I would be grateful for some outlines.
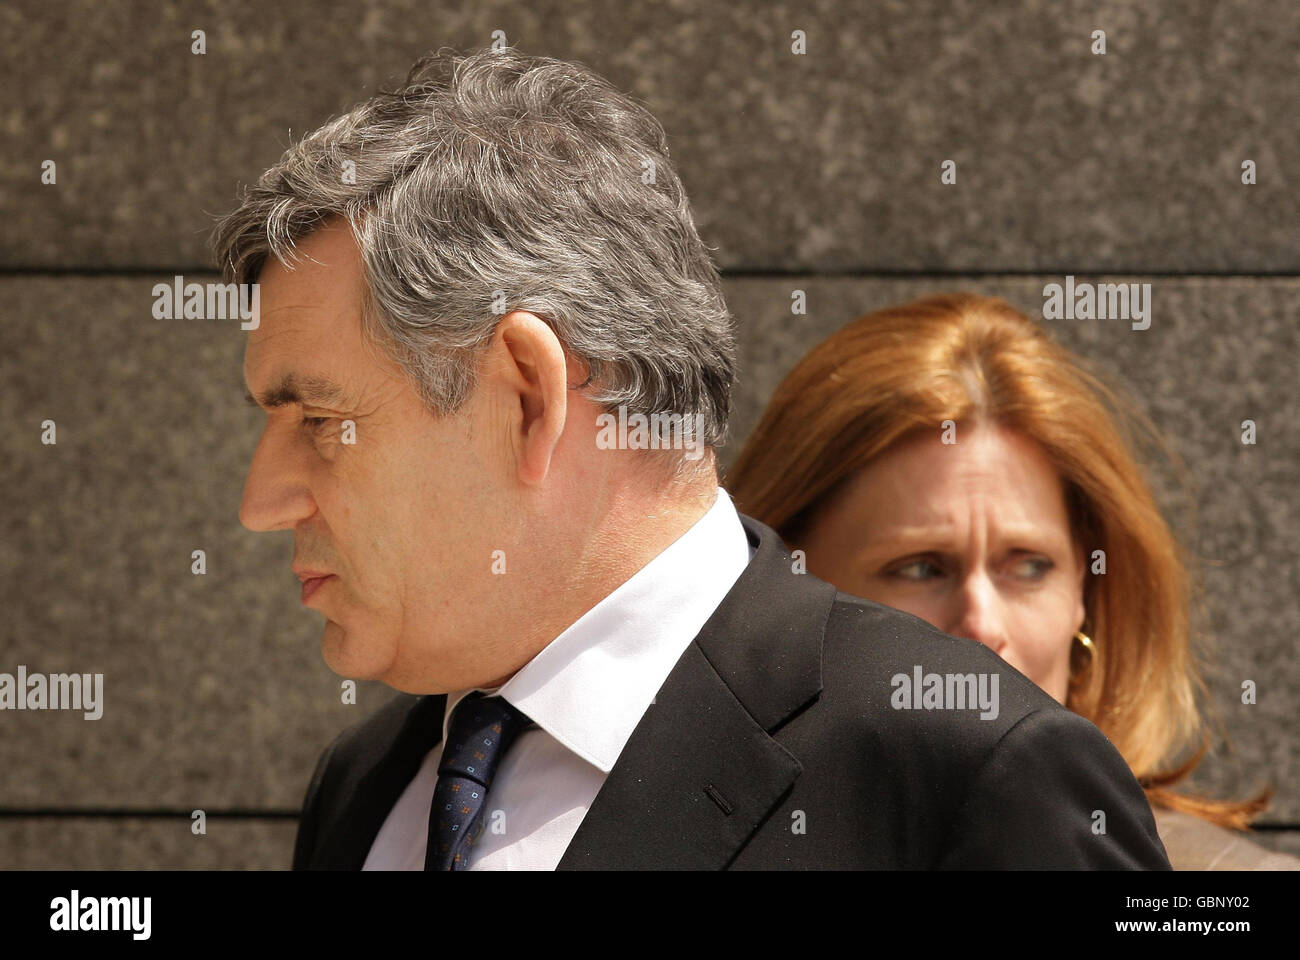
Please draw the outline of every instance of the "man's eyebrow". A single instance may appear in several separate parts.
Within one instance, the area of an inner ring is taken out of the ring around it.
[[[344,404],[346,395],[341,387],[332,381],[321,377],[289,374],[283,377],[279,384],[255,397],[250,391],[245,394],[245,400],[251,405],[272,409],[294,404],[302,404],[326,406],[340,406]]]

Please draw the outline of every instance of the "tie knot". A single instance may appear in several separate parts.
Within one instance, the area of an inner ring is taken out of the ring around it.
[[[532,722],[528,716],[500,696],[486,696],[480,691],[473,691],[462,699],[453,710],[448,726],[447,738],[439,767],[439,776],[458,775],[469,778],[486,787],[490,787],[499,760],[516,736]]]

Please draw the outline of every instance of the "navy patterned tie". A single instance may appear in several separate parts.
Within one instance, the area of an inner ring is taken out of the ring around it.
[[[486,696],[480,691],[473,691],[462,699],[452,711],[430,812],[425,870],[466,870],[469,865],[470,848],[483,829],[485,798],[502,757],[520,731],[533,722],[526,715],[499,696]]]

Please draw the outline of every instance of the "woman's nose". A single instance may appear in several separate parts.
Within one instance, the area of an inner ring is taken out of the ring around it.
[[[972,639],[987,646],[1000,656],[1004,656],[1008,640],[1007,624],[1003,602],[994,585],[982,574],[974,574],[962,583],[958,594],[953,625],[946,631],[952,635]]]

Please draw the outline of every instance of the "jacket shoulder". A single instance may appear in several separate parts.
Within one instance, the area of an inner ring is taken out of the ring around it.
[[[1007,734],[1034,713],[1059,713],[1088,726],[1087,721],[1070,713],[990,649],[973,640],[948,636],[919,618],[867,600],[840,593],[835,596],[825,628],[822,661],[822,689],[817,706],[820,734],[835,743],[851,745],[847,753],[857,763],[892,782],[908,785],[933,799],[937,821],[949,818]]]
[[[409,694],[397,694],[372,714],[342,730],[324,753],[331,757],[334,764],[341,767],[368,766],[384,756],[410,722],[413,714],[426,698]]]
[[[950,868],[1013,866],[1168,869],[1145,798],[1120,754],[1093,723],[1067,709],[985,645],[945,634],[915,616],[862,599],[837,593],[827,623],[823,651],[823,698],[835,707],[837,728],[857,745],[854,755],[878,776],[905,786],[909,804],[922,801],[927,812],[919,816],[934,830],[933,864]],[[1099,841],[1092,816],[1099,807],[1107,812],[1109,832]]]
[[[899,736],[924,735],[925,729],[958,728],[964,731],[961,741],[974,749],[993,743],[1029,714],[1045,709],[1065,711],[1058,702],[988,647],[972,639],[949,636],[916,616],[857,597],[837,592],[827,623],[823,648],[823,681],[834,693],[852,698],[860,711],[874,721],[896,729]]]
[[[294,870],[307,869],[314,859],[320,836],[341,821],[346,804],[366,779],[397,752],[403,741],[415,737],[432,743],[439,740],[441,729],[432,735],[419,729],[421,724],[433,723],[435,713],[440,719],[445,698],[397,694],[371,715],[341,731],[321,753],[305,794],[294,850],[293,865]],[[416,756],[414,749],[404,752]]]

